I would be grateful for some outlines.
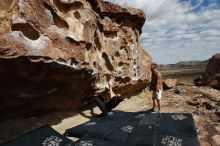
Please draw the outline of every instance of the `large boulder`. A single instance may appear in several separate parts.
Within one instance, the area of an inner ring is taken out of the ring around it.
[[[211,59],[209,61],[207,65],[205,70],[208,75],[213,79],[214,79],[217,74],[220,74],[220,53],[213,55]]]
[[[145,21],[145,16],[142,10],[130,8],[123,8],[118,5],[100,0],[0,0],[0,78],[1,82],[0,87],[0,119],[15,116],[44,112],[47,110],[60,109],[77,108],[82,106],[83,101],[94,95],[102,95],[108,98],[107,87],[107,82],[112,82],[114,91],[121,94],[125,97],[129,97],[146,87],[150,80],[151,76],[150,69],[151,59],[147,53],[143,50],[140,44],[140,36],[142,27]]]
[[[214,77],[214,81],[215,80],[220,83],[220,72],[218,75],[217,73]]]
[[[216,89],[220,90],[220,53],[213,55],[211,59],[209,59],[209,61],[206,67],[205,72],[206,70],[206,75],[208,76],[207,80],[203,79],[203,81],[208,81],[208,84],[212,87]]]

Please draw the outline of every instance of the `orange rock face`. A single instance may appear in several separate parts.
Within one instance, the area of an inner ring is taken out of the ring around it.
[[[123,8],[117,5],[99,0],[0,0],[0,77],[1,81],[0,88],[0,99],[1,103],[0,112],[1,118],[9,117],[24,114],[31,114],[36,112],[60,108],[77,108],[81,106],[83,101],[95,94],[99,94],[107,97],[107,82],[112,82],[115,93],[121,93],[124,97],[128,97],[143,89],[149,83],[151,74],[150,69],[151,59],[146,52],[144,52],[140,44],[140,36],[142,27],[145,21],[145,16],[142,10],[130,8]]]

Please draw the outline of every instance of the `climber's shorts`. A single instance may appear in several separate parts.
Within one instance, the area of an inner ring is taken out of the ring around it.
[[[153,91],[152,94],[152,99],[161,99],[162,94],[162,90],[158,90],[160,91]]]

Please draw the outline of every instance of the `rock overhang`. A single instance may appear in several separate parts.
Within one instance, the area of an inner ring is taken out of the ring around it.
[[[8,69],[0,71],[2,78],[8,81],[14,77],[19,80],[25,78],[23,84],[31,85],[34,84],[33,79],[38,80],[38,87],[43,86],[50,78],[51,88],[46,91],[33,99],[30,98],[33,104],[36,103],[33,107],[37,108],[38,103],[35,99],[39,98],[43,95],[48,95],[43,98],[45,98],[49,101],[53,97],[67,103],[72,100],[65,108],[78,107],[79,103],[97,93],[104,96],[108,97],[107,86],[107,82],[113,81],[114,91],[121,94],[127,98],[143,89],[149,83],[151,74],[150,69],[151,59],[147,53],[141,48],[140,39],[141,29],[146,19],[142,10],[130,8],[123,8],[118,5],[103,1],[81,0],[45,0],[41,1],[33,0],[12,0],[3,2],[0,6],[0,36],[1,34],[0,43],[0,65]],[[58,94],[54,97],[46,94],[54,88],[53,84],[59,86],[55,80],[59,80],[61,83],[60,76],[62,76],[62,81],[66,86],[58,91],[63,93],[63,96]],[[21,107],[26,101],[22,102],[18,96],[13,94],[11,102],[20,101],[16,105],[17,108]],[[56,100],[50,108],[59,108],[65,105],[65,104],[56,105]],[[17,69],[12,73],[9,71],[12,66]],[[81,73],[85,78],[78,77]],[[29,90],[22,90],[25,94]],[[56,70],[60,71],[55,76]],[[3,99],[8,95],[3,95]],[[3,85],[0,89],[4,90]],[[46,102],[45,106],[50,103]],[[32,93],[39,92],[37,90]],[[51,66],[53,68],[50,72]],[[13,63],[7,63],[8,61]]]

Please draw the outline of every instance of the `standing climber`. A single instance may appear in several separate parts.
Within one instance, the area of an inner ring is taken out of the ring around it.
[[[152,92],[153,108],[150,110],[154,111],[155,109],[155,99],[157,102],[158,108],[158,112],[159,112],[161,108],[161,104],[160,102],[162,94],[163,85],[162,84],[162,80],[161,73],[157,70],[157,66],[154,62],[151,66],[152,77],[150,85],[150,89]]]

